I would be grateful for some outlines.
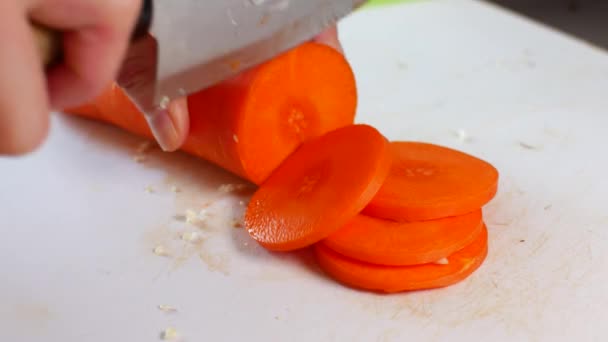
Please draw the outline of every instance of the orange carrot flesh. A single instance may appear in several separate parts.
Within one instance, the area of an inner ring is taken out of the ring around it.
[[[332,234],[322,242],[333,250],[341,254],[354,259],[375,264],[401,266],[431,263],[446,257],[459,250],[474,241],[481,231],[483,227],[481,209],[469,214],[436,220],[404,223],[385,220],[362,215],[358,215],[345,226]]]
[[[498,180],[498,172],[493,166],[486,162],[470,155],[448,148],[431,144],[414,142],[393,142],[391,145],[394,161],[390,174],[385,183],[371,203],[365,208],[364,213],[371,216],[399,221],[418,221],[435,219],[466,214],[479,209],[496,195]]]
[[[331,132],[304,144],[289,157],[260,187],[251,199],[245,215],[245,225],[252,237],[265,248],[277,251],[287,251],[299,249],[320,241],[341,227],[361,211],[376,193],[384,181],[390,169],[391,155],[388,141],[375,129],[366,125],[351,125]]]
[[[187,152],[196,155],[257,184],[261,184],[293,151],[305,141],[333,130],[353,123],[357,102],[355,79],[349,64],[343,56],[330,47],[315,43],[305,43],[257,67],[244,71],[241,75],[188,97],[188,107],[190,115],[190,133],[182,149]],[[66,111],[110,123],[137,134],[152,137],[142,114],[119,86],[113,85],[91,104]],[[97,112],[92,111],[90,107],[97,108]]]
[[[485,225],[476,239],[469,245],[447,257],[448,263],[444,265],[434,264],[429,264],[410,266],[384,266],[367,263],[348,258],[334,251],[322,243],[316,245],[315,252],[321,268],[331,277],[344,284],[355,288],[389,293],[445,287],[459,282],[465,279],[481,266],[486,257],[488,248],[487,241],[487,231]]]

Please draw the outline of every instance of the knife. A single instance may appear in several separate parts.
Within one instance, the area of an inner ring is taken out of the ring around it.
[[[179,98],[201,90],[259,64],[308,40],[364,3],[367,0],[145,0],[137,27],[117,80],[120,85],[148,118],[161,108],[165,108],[171,99]],[[45,59],[49,63],[61,57],[59,35],[38,27],[36,31]]]

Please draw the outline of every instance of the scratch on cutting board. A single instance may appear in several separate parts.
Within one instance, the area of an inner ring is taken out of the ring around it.
[[[358,304],[362,304],[361,308],[366,311],[370,312],[371,314],[376,316],[381,314],[384,311],[380,310],[380,307],[383,307],[383,302],[384,304],[383,298],[378,296],[374,296],[365,300],[361,302],[357,302]],[[380,303],[381,305],[378,304]]]
[[[410,314],[407,316],[415,316],[426,320],[430,320],[432,318],[433,314],[426,300],[422,299],[417,301],[413,298],[406,298],[402,301],[398,303],[396,307],[394,312],[390,318],[391,320],[395,320],[399,318],[402,313],[406,310]]]
[[[532,257],[536,255],[543,247],[547,242],[549,239],[549,235],[546,233],[542,233],[542,234],[538,239],[533,242],[534,244],[531,251],[530,250],[529,256]]]
[[[385,342],[396,341],[400,331],[397,329],[391,328],[393,329],[388,329],[384,331],[383,332],[377,339],[378,342]]]
[[[570,255],[571,257],[563,259],[558,267],[554,268],[551,272],[558,274],[558,279],[567,281],[572,287],[576,288],[584,285],[586,279],[587,279],[594,274],[593,259],[592,249],[587,237],[583,237],[569,248],[565,249],[563,252],[564,255]],[[563,275],[560,278],[559,275]]]
[[[533,291],[537,287],[536,280],[520,273],[520,275],[509,275],[511,282],[501,278],[497,281],[508,284],[500,290],[496,290],[492,282],[483,280],[476,283],[464,300],[466,304],[455,309],[448,314],[441,316],[445,323],[455,327],[482,319],[495,318],[509,330],[521,332],[526,331],[530,337],[534,332],[533,324],[542,314],[543,308],[550,298],[545,292],[540,294]],[[483,301],[478,298],[485,298]]]
[[[541,148],[542,147],[530,144],[520,141],[518,144],[520,147],[526,150],[540,150]]]

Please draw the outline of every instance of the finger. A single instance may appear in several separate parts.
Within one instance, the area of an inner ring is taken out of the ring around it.
[[[331,28],[327,29],[313,39],[313,41],[327,45],[334,48],[338,51],[343,54],[343,49],[341,44],[339,40],[339,36],[337,26],[332,26]]]
[[[159,144],[164,151],[174,151],[180,148],[185,141],[189,132],[189,114],[186,97],[184,97],[171,102],[166,110],[161,111],[151,118],[148,118],[148,122],[153,133]]]
[[[0,13],[4,14],[0,24],[0,40],[4,46],[0,51],[0,154],[22,154],[31,151],[41,144],[47,134],[49,122],[49,108],[43,69],[40,55],[34,42],[33,32],[26,18],[26,10],[19,1],[0,1]]]
[[[89,100],[98,94],[115,78],[127,47],[130,35],[135,23],[135,19],[141,5],[141,0],[47,0],[43,1],[37,0],[30,14],[31,18],[36,22],[65,32],[63,36],[63,63],[48,72],[48,86],[52,108],[60,109],[75,106]]]

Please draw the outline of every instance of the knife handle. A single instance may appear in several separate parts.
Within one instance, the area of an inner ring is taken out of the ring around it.
[[[43,64],[45,68],[61,62],[62,56],[62,33],[32,22],[31,26],[35,37],[36,43],[41,54]],[[143,0],[139,16],[131,36],[131,43],[146,35],[151,25],[153,16],[153,7],[152,0]]]

